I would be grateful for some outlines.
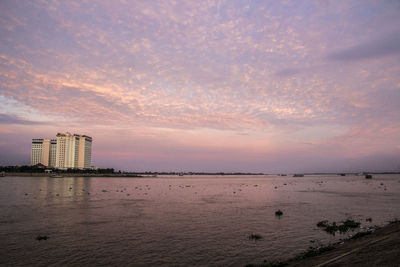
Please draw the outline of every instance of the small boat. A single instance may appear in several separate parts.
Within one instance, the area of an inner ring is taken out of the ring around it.
[[[5,172],[3,171],[1,172],[0,173],[0,177],[5,177]]]
[[[304,177],[304,174],[294,174],[293,177]]]
[[[372,175],[368,174],[366,174],[365,177],[365,179],[372,179]]]
[[[61,175],[54,174],[49,177],[53,178],[63,178],[63,176]]]

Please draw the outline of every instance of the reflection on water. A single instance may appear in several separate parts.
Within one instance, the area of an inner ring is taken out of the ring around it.
[[[316,223],[323,219],[338,221],[350,218],[361,221],[362,226],[381,225],[396,217],[400,217],[400,175],[375,175],[371,181],[359,176],[308,176],[299,178],[270,176],[197,176],[144,178],[69,178],[27,177],[6,177],[0,179],[0,244],[2,248],[0,264],[15,265],[134,265],[138,266],[159,265],[185,266],[189,265],[208,266],[232,265],[241,266],[249,263],[288,257],[307,249],[313,239],[324,243],[332,242],[343,236],[329,236],[316,227]],[[253,233],[264,237],[257,241],[249,240],[248,236]],[[46,235],[50,237],[47,241],[36,241],[36,235]],[[280,208],[284,216],[276,217],[274,212]],[[365,222],[368,217],[373,217],[373,222]]]

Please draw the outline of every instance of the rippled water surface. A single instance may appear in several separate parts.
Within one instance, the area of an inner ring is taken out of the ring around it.
[[[360,221],[364,227],[371,225],[382,225],[395,217],[400,218],[400,175],[375,175],[371,181],[359,176],[314,175],[299,178],[271,176],[166,176],[154,178],[58,178],[36,177],[0,177],[0,265],[121,265],[144,266],[154,265],[171,266],[242,266],[249,263],[260,263],[264,260],[285,259],[303,251],[313,244],[332,242],[344,236],[330,236],[316,227],[317,222],[324,219],[339,221],[351,218]],[[255,241],[248,239],[249,234],[260,234],[262,239]],[[37,235],[47,235],[49,240],[36,240]],[[279,218],[275,216],[276,209],[281,209],[284,214]],[[370,217],[374,220],[370,224],[365,219]]]

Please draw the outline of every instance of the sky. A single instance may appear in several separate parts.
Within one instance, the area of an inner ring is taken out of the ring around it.
[[[42,1],[2,0],[0,7],[0,165],[30,164],[31,139],[36,138],[54,138],[58,131],[89,135],[93,138],[92,165],[130,171],[204,171],[286,173],[315,172],[400,171],[400,1],[350,0],[266,1],[227,0],[181,1]]]

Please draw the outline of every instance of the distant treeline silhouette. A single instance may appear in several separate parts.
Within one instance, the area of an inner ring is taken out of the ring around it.
[[[46,168],[47,169],[52,169],[52,168],[43,167],[39,166],[32,166],[25,165],[21,166],[0,166],[0,172],[14,172],[19,173],[17,172],[24,173],[45,173]],[[53,168],[53,172],[62,173],[83,173],[88,174],[86,173],[101,174],[107,174],[114,173],[114,168],[110,168],[88,169],[77,169],[69,168],[65,170],[59,169],[54,169]]]

